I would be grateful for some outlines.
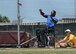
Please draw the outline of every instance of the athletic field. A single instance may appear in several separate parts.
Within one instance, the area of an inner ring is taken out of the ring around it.
[[[66,48],[61,49],[63,48],[59,49],[55,49],[51,48],[53,49],[43,48],[32,48],[34,49],[30,48],[18,48],[20,49],[16,48],[0,48],[0,54],[76,54],[76,49],[74,48],[64,49]]]

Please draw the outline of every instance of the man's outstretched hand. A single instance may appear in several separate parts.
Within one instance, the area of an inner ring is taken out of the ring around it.
[[[39,9],[40,12],[42,12],[42,9]]]

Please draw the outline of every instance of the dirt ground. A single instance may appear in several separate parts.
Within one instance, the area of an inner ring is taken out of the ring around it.
[[[76,48],[0,48],[0,51],[76,51]]]

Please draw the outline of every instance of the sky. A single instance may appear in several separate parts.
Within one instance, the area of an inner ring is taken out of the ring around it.
[[[22,5],[20,8],[20,12],[21,18],[23,21],[23,23],[32,22],[44,22],[47,20],[45,18],[40,15],[39,10],[39,9],[43,9],[41,10],[46,14],[51,14],[49,13],[53,10],[56,10],[57,14],[56,16],[58,19],[67,18],[74,18],[74,12],[75,14],[74,10],[75,12],[74,8],[75,10],[74,4],[74,0],[20,0],[20,2]],[[17,20],[17,0],[0,0],[0,15],[9,17],[10,21],[12,22],[13,20]]]

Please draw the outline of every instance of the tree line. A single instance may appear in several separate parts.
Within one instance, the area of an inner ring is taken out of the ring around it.
[[[0,23],[9,23],[10,21],[8,17],[6,16],[4,16],[0,15]]]

